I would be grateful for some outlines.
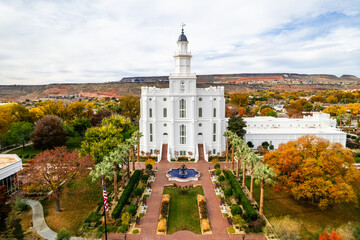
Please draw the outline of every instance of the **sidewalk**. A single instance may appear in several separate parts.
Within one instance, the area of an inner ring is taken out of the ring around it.
[[[34,200],[26,199],[28,205],[30,205],[32,209],[33,215],[32,221],[33,225],[33,227],[41,237],[42,237],[49,240],[55,240],[57,235],[57,233],[51,230],[46,223],[45,219],[44,218],[44,213],[43,208],[40,202]],[[71,240],[83,240],[84,238],[75,237],[71,237]]]

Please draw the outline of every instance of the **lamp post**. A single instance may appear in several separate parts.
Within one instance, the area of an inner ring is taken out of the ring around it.
[[[126,240],[127,235],[125,233],[124,236],[124,240]]]
[[[242,239],[244,240],[245,239],[245,235],[242,235]]]

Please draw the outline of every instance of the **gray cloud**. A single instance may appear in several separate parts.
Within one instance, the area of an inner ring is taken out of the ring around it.
[[[176,39],[180,32],[180,24],[183,20],[187,25],[185,29],[193,55],[193,69],[197,74],[253,72],[284,72],[346,74],[360,75],[359,61],[360,57],[360,5],[354,1],[318,0],[280,0],[268,1],[264,0],[244,1],[235,0],[223,1],[160,1],[133,0],[121,1],[109,0],[97,1],[93,0],[55,1],[36,0],[32,1],[0,1],[0,84],[34,84],[68,82],[100,82],[115,81],[127,76],[166,75],[173,70],[172,56],[176,48]]]

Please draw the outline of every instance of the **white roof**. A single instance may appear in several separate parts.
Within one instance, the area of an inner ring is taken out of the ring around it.
[[[322,134],[336,134],[345,135],[347,134],[334,128],[313,128],[309,127],[305,128],[297,127],[299,128],[294,128],[274,127],[270,127],[268,128],[245,128],[247,132],[245,133],[250,134],[288,134],[286,135],[295,134],[311,135]]]
[[[22,169],[22,160],[15,154],[0,154],[0,180],[12,175],[12,174],[16,173]]]

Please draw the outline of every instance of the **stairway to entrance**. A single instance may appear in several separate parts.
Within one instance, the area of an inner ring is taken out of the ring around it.
[[[204,153],[204,149],[203,144],[198,144],[199,159],[198,162],[206,162],[205,160]]]
[[[167,156],[168,144],[163,144],[162,147],[162,153],[160,162],[167,162],[168,160],[167,161]]]

